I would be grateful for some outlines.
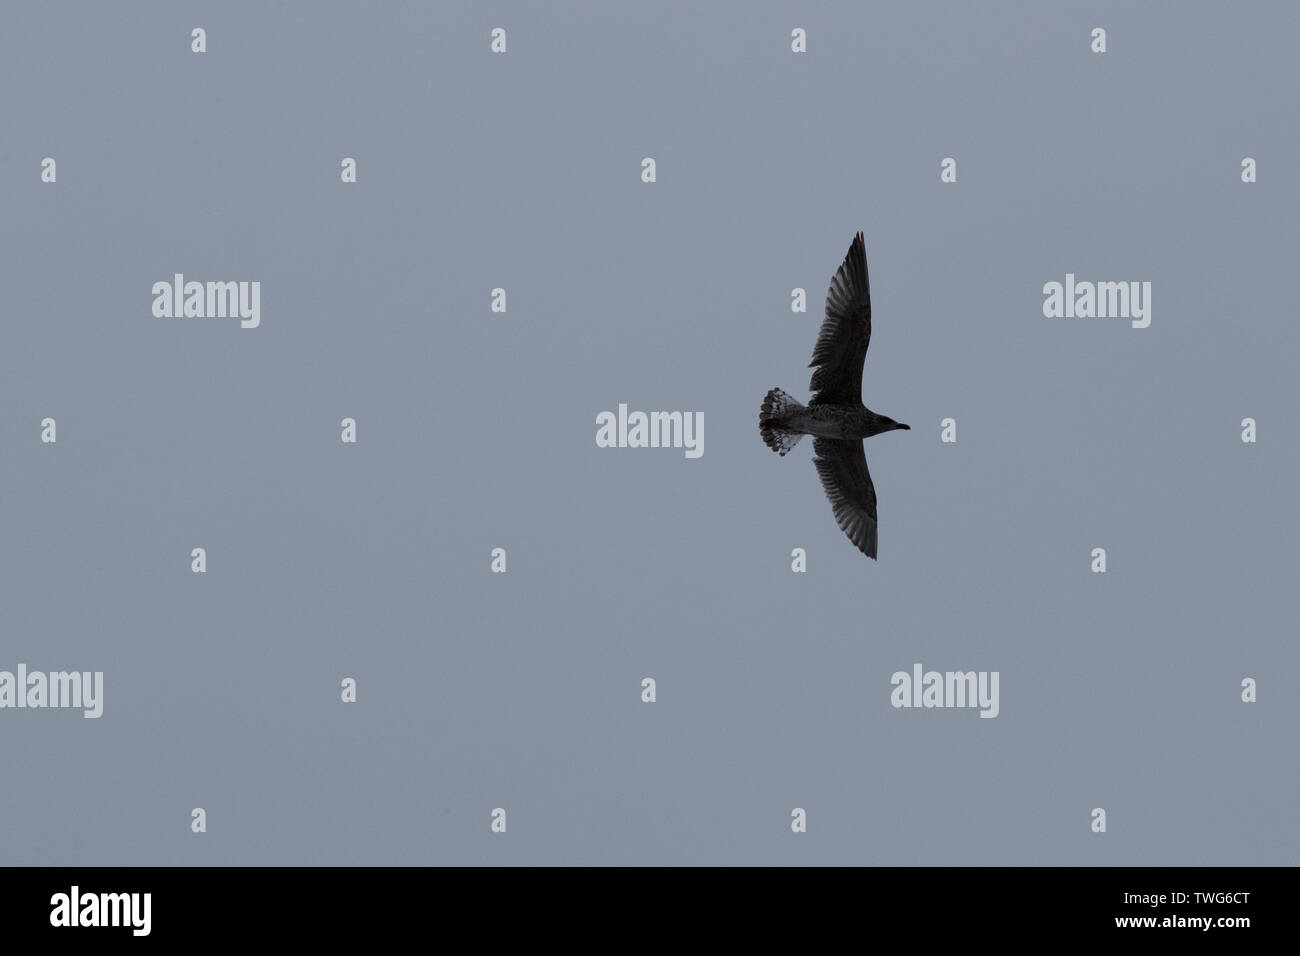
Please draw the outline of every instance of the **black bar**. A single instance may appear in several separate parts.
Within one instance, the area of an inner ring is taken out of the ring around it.
[[[578,867],[542,874],[535,868],[227,868],[12,868],[1,870],[0,921],[7,944],[27,939],[44,943],[243,942],[284,939],[325,943],[401,941],[415,928],[439,927],[431,939],[451,943],[455,933],[474,926],[493,935],[571,920],[585,933],[601,928],[629,941],[692,925],[705,932],[769,941],[786,932],[847,932],[856,939],[884,941],[895,932],[923,933],[925,940],[1006,941],[1105,937],[1143,945],[1212,940],[1217,946],[1286,932],[1289,920],[1281,911],[1291,895],[1295,870],[1283,868],[737,868],[722,873],[673,868],[617,869],[594,873]],[[53,925],[70,923],[75,885],[78,921],[117,918],[118,926]]]

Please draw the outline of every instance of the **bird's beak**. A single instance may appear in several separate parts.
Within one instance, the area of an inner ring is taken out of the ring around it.
[[[897,424],[897,429],[906,430],[910,430],[910,426],[905,424]]]

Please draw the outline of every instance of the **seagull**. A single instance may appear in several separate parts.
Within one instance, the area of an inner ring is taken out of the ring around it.
[[[777,387],[768,391],[760,408],[759,427],[764,443],[784,457],[806,433],[814,436],[814,463],[837,522],[852,543],[868,557],[877,559],[877,500],[861,440],[891,430],[911,430],[909,426],[867,409],[861,399],[862,370],[872,331],[868,275],[863,234],[858,232],[830,285],[826,301],[825,314],[809,367],[816,367],[809,388],[815,393],[806,407]]]

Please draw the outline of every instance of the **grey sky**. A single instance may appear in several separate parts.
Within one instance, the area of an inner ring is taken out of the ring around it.
[[[565,4],[61,5],[8,2],[0,13],[0,172],[6,345],[0,352],[0,668],[104,671],[104,713],[0,710],[0,861],[21,864],[517,863],[1296,864],[1296,453],[1295,176],[1295,4]],[[865,560],[835,526],[805,445],[781,460],[758,437],[762,394],[778,384],[802,401],[827,282],[857,229],[866,234],[874,322],[863,400],[913,427],[868,443],[881,520],[879,562]],[[150,286],[178,272],[199,281],[260,281],[260,324],[154,318]],[[1000,672],[1000,714],[890,707],[890,674],[925,668]],[[597,448],[595,415],[619,407],[703,412],[706,451]],[[1079,279],[1151,281],[1152,321],[1044,318],[1042,284]],[[488,53],[493,26],[508,28],[508,54]],[[358,158],[358,184],[338,182],[342,157]],[[1108,833],[1089,833],[1089,810],[1107,808]],[[1092,27],[1108,29],[1108,53],[1088,52]],[[489,573],[491,548],[508,549],[508,573]],[[358,703],[339,702],[342,677],[358,679]],[[207,809],[208,833],[190,833],[190,808]],[[1259,182],[1239,181],[1243,156],[1259,160]],[[508,289],[508,313],[488,311],[493,287]],[[207,548],[208,573],[190,573],[191,548]],[[1107,548],[1108,573],[1089,573],[1092,548]],[[39,182],[42,157],[58,160],[58,183]],[[808,314],[789,311],[793,287],[808,289]],[[808,833],[790,833],[791,808],[808,810]],[[789,52],[794,26],[808,30],[808,54]],[[189,52],[192,27],[207,29],[208,53]],[[339,442],[342,418],[357,419],[358,444]],[[44,417],[58,419],[58,444],[39,442]],[[1260,680],[1257,704],[1238,699],[1246,676]],[[790,573],[792,548],[808,550],[808,573]],[[1259,442],[1239,441],[1245,416],[1259,420]],[[940,444],[939,421],[951,415],[959,442]],[[938,182],[945,156],[957,158],[958,182]],[[508,833],[488,831],[496,806],[508,809]],[[657,679],[658,702],[640,703],[644,676]],[[657,183],[639,181],[644,156],[657,159]]]

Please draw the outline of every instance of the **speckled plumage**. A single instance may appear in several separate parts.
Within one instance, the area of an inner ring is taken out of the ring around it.
[[[760,409],[760,432],[766,444],[784,457],[806,433],[814,436],[814,462],[838,524],[856,547],[875,560],[877,556],[876,494],[867,465],[862,439],[908,426],[871,411],[861,402],[861,385],[864,363],[871,336],[871,313],[868,276],[863,235],[859,231],[829,287],[825,315],[809,366],[815,368],[810,385],[814,395],[806,406],[778,388],[769,390]]]

